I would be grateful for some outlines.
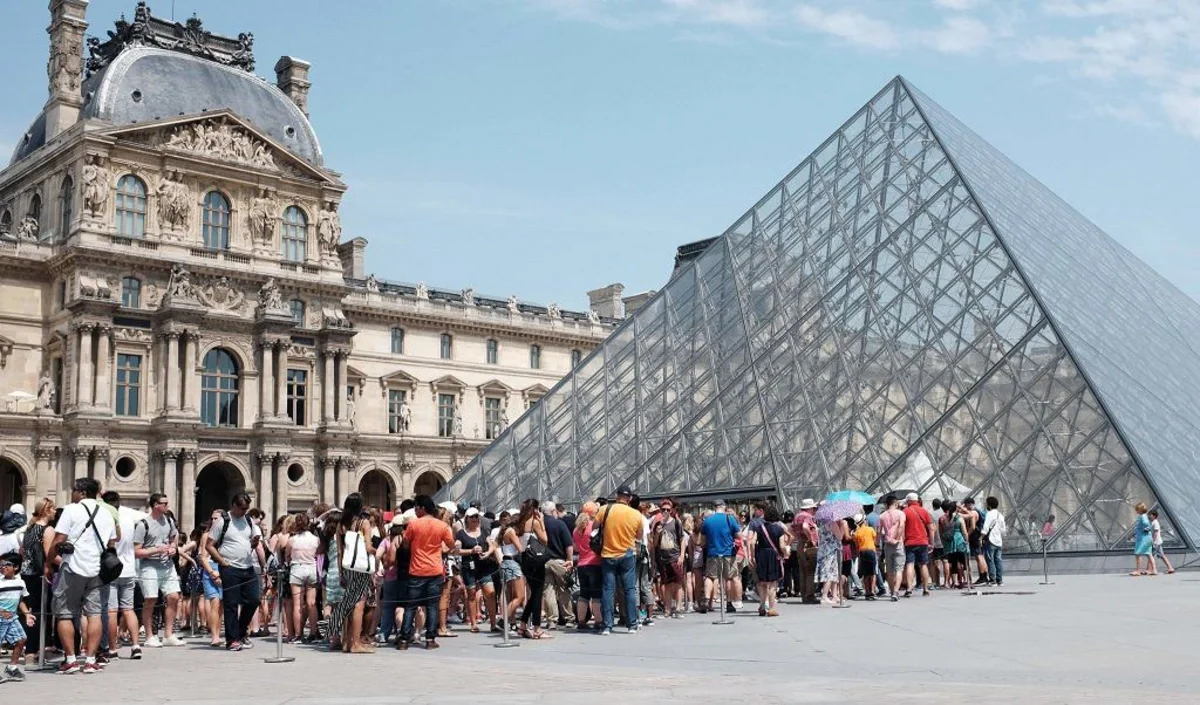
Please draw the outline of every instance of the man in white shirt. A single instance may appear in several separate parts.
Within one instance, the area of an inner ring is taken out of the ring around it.
[[[147,632],[145,644],[149,649],[165,646],[185,646],[184,642],[172,633],[181,588],[179,579],[172,559],[177,554],[179,533],[174,521],[168,514],[169,499],[163,493],[151,493],[150,498],[150,515],[137,522],[134,527],[133,544],[135,554],[138,559],[138,576],[144,600],[142,622]],[[161,593],[166,599],[164,621],[164,636],[160,639],[153,629],[153,619],[154,609]]]
[[[211,561],[219,565],[219,578],[223,593],[223,611],[227,651],[239,651],[253,646],[248,637],[250,624],[259,606],[261,595],[260,580],[254,568],[257,549],[262,537],[261,531],[247,515],[251,502],[249,495],[242,492],[234,496],[231,509],[225,516],[215,519],[209,531],[202,539],[203,547]]]
[[[987,511],[981,531],[982,537],[986,544],[985,553],[990,582],[998,586],[1002,586],[1003,576],[1003,559],[1002,555],[1003,537],[1007,530],[1005,517],[999,510],[999,500],[995,497],[987,497],[986,502]]]
[[[100,486],[96,479],[80,478],[74,481],[72,488],[72,503],[65,507],[54,528],[47,528],[47,535],[51,538],[50,549],[46,564],[47,579],[53,578],[53,567],[57,559],[61,559],[60,573],[53,597],[53,609],[57,622],[57,631],[65,656],[58,672],[65,674],[98,672],[101,667],[96,660],[101,634],[101,590],[100,565],[102,552],[115,544],[118,538],[116,524],[111,513],[98,502]],[[85,662],[81,667],[75,652],[75,622],[86,615],[83,643]],[[67,541],[74,549],[64,555],[59,550]]]
[[[125,629],[130,633],[132,640],[130,658],[134,660],[142,659],[141,648],[138,643],[139,624],[134,606],[134,596],[137,572],[137,563],[134,550],[133,539],[135,524],[145,516],[142,512],[121,505],[120,494],[111,490],[103,493],[102,498],[105,504],[117,508],[119,537],[115,547],[123,566],[121,575],[101,591],[103,608],[107,615],[105,639],[101,639],[103,648],[107,644],[104,656],[110,660],[118,658],[119,619],[123,620]]]

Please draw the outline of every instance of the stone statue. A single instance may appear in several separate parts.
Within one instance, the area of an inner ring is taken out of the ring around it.
[[[552,319],[561,319],[561,310],[559,306],[556,302],[551,302],[547,308],[547,312],[548,316]]]
[[[595,310],[589,309],[587,312],[587,319],[590,323],[595,324],[600,323],[600,316]]]
[[[270,277],[260,288],[258,295],[259,299],[258,310],[261,313],[289,313],[287,306],[283,303],[281,294],[274,278]]]
[[[147,283],[143,289],[143,304],[145,308],[156,309],[161,301],[163,293],[160,290],[154,283]]]
[[[463,304],[467,306],[475,306],[475,296],[473,288],[464,288],[461,293]]]
[[[240,126],[230,125],[222,121],[202,121],[186,125],[176,126],[165,138],[165,147],[192,152],[222,160],[239,162],[260,167],[276,168],[271,151],[265,143]]]
[[[166,293],[163,299],[164,303],[176,298],[187,299],[195,299],[195,291],[190,279],[190,272],[180,264],[177,263],[172,266],[170,278]]]
[[[260,195],[251,201],[248,216],[249,231],[255,242],[269,247],[273,244],[275,231],[275,213],[277,209],[277,203],[271,198],[268,189],[263,189]]]
[[[474,438],[479,440],[480,436],[480,428],[478,424],[474,424]]]
[[[411,409],[406,400],[402,400],[400,405],[399,412],[400,426],[402,431],[408,431],[411,423]]]
[[[84,208],[93,218],[103,217],[110,192],[110,171],[103,166],[100,155],[90,155],[87,162],[82,170],[82,187]]]
[[[500,424],[501,430],[505,430],[509,425],[509,417],[507,413],[507,403],[502,409],[500,415]]]
[[[461,411],[456,408],[455,411],[452,424],[452,437],[463,437],[463,421]]]
[[[336,256],[342,233],[342,228],[340,222],[340,217],[337,212],[337,202],[329,201],[324,209],[319,212],[317,226],[318,241],[323,252]]]
[[[354,400],[354,394],[351,392],[347,394],[346,403],[346,417],[352,428],[356,428],[356,404]]]
[[[35,241],[38,239],[39,225],[37,218],[30,216],[26,216],[18,224],[15,234],[18,240],[28,240]]]
[[[50,410],[53,406],[56,393],[56,388],[54,383],[48,372],[43,372],[39,380],[37,395],[37,409],[42,410]]]
[[[190,215],[189,192],[179,172],[168,172],[160,184],[156,192],[158,197],[157,210],[160,224],[174,230],[187,230]]]
[[[216,283],[195,291],[197,298],[206,305],[215,310],[238,312],[245,300],[245,295],[230,284],[227,277],[221,276]]]
[[[367,292],[372,293],[379,293],[379,288],[378,281],[373,273],[368,275],[365,284]]]
[[[519,302],[517,296],[514,294],[508,298],[507,305],[508,310],[513,313],[519,313]]]
[[[423,282],[419,282],[416,287],[415,291],[415,295],[418,299],[429,300],[429,291],[427,285]]]

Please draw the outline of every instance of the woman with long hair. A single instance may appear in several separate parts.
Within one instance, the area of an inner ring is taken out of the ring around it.
[[[208,551],[198,550],[198,558],[201,569],[201,586],[206,614],[206,620],[210,635],[210,646],[214,648],[225,648],[221,630],[223,611],[222,607],[223,591],[218,566],[211,558]],[[214,509],[209,520],[202,525],[203,534],[207,534],[214,521],[223,519],[223,511],[219,509]]]
[[[685,555],[684,596],[684,603],[681,611],[686,614],[692,610],[695,600],[694,582],[692,576],[695,569],[694,558],[697,548],[703,557],[703,546],[695,546],[695,536],[696,526],[695,517],[690,513],[684,513],[681,519],[683,530],[688,538],[688,544]]]
[[[761,522],[752,522],[750,541],[753,549],[751,553],[757,579],[756,587],[759,598],[759,608],[758,612],[760,616],[774,617],[779,615],[775,608],[778,604],[777,585],[783,576],[784,552],[783,545],[790,545],[790,535],[781,521],[780,513],[773,504],[768,504],[764,509],[764,514]]]
[[[43,581],[46,551],[46,528],[54,518],[56,507],[54,500],[44,497],[37,503],[22,538],[22,558],[20,573],[29,595],[29,604],[39,611],[42,605]],[[27,639],[26,646],[28,653],[36,653],[41,647],[41,628],[36,625],[25,629]],[[38,620],[47,620],[47,616],[39,614]]]
[[[372,577],[375,571],[375,556],[371,544],[371,523],[369,515],[363,511],[361,494],[351,493],[344,502],[342,519],[339,525],[339,557],[342,581],[345,591],[339,609],[335,614],[336,624],[331,624],[331,629],[340,633],[343,653],[373,653],[375,644],[362,638],[365,607],[368,593],[372,588]]]
[[[304,638],[305,643],[310,643],[319,639],[316,603],[318,578],[316,560],[320,540],[310,530],[310,520],[307,513],[295,514],[291,537],[286,546],[285,562],[290,565],[288,586],[291,594],[292,607],[293,641],[302,638],[306,621],[310,625],[308,636]]]
[[[456,533],[455,549],[462,562],[462,578],[467,592],[466,619],[471,633],[479,633],[480,603],[481,594],[491,593],[490,611],[494,626],[494,595],[490,575],[482,572],[481,558],[489,549],[486,536],[481,530],[481,515],[477,508],[467,509],[464,518],[465,526]]]
[[[519,632],[523,637],[530,639],[540,639],[546,637],[541,628],[541,617],[546,576],[545,571],[545,563],[526,561],[522,567],[525,577],[528,590],[528,598],[520,618],[521,624]],[[529,547],[532,540],[537,539],[545,547],[548,538],[539,501],[533,497],[522,502],[521,511],[509,531],[518,535],[519,547],[522,552]]]
[[[712,607],[705,598],[705,574],[706,550],[701,528],[703,523],[713,512],[709,509],[704,509],[694,524],[690,545],[691,561],[690,567],[693,586],[693,608],[697,613],[704,614]]]
[[[577,578],[579,589],[579,595],[575,606],[577,628],[581,631],[588,630],[587,623],[589,610],[595,622],[593,629],[603,628],[600,622],[602,589],[601,557],[591,549],[590,541],[595,522],[595,516],[599,506],[593,502],[586,502],[577,516],[572,536],[576,554],[579,558],[577,566]]]
[[[342,515],[340,510],[334,509],[325,514],[321,532],[321,549],[325,564],[324,591],[324,607],[325,615],[329,620],[328,644],[331,651],[341,650],[341,637],[340,622],[336,622],[338,629],[334,629],[335,621],[340,619],[340,607],[344,594],[340,574],[340,555],[339,546]]]
[[[284,632],[285,641],[290,642],[298,639],[298,626],[294,621],[292,597],[286,573],[282,573],[285,579],[280,579],[281,572],[277,570],[266,570],[264,576],[266,584],[273,587],[272,592],[274,599],[280,602],[279,608],[282,623],[277,627]],[[276,521],[267,544],[269,554],[274,560],[268,561],[268,565],[276,564],[282,566],[287,566],[286,556],[295,522],[295,515],[285,515]]]
[[[517,612],[525,603],[526,595],[526,583],[520,562],[521,546],[520,538],[513,529],[517,516],[517,512],[506,510],[500,514],[498,533],[496,542],[501,552],[501,575],[507,595],[508,602],[505,606],[505,626],[516,629],[515,623]]]

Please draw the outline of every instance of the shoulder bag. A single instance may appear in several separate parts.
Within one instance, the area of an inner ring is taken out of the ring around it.
[[[108,585],[118,578],[123,570],[123,565],[118,556],[115,548],[107,546],[100,535],[94,521],[99,509],[98,504],[89,515],[89,519],[84,532],[90,527],[101,550],[99,576],[103,585]]]

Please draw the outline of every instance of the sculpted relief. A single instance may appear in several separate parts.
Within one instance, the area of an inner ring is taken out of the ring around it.
[[[82,188],[84,209],[92,218],[98,218],[103,216],[109,198],[111,173],[103,164],[102,157],[94,154],[88,156],[87,161],[82,170]]]
[[[190,216],[189,190],[183,182],[183,176],[178,172],[166,172],[157,190],[157,209],[160,225],[166,228],[174,230],[187,230]]]
[[[196,289],[196,297],[203,304],[216,311],[224,311],[239,314],[243,314],[246,301],[245,294],[235,288],[227,278],[223,276],[218,278],[215,282],[203,287]]]
[[[319,212],[317,224],[318,241],[322,252],[337,257],[337,249],[341,239],[342,228],[337,210],[337,203],[331,201]]]
[[[164,148],[192,153],[221,160],[237,162],[253,166],[276,169],[274,157],[268,144],[240,126],[230,124],[222,120],[207,120],[174,127],[164,137],[160,136],[158,140]]]
[[[248,216],[249,231],[253,240],[254,244],[269,248],[273,246],[277,220],[278,204],[271,196],[267,189],[263,189],[260,195],[251,201]]]

